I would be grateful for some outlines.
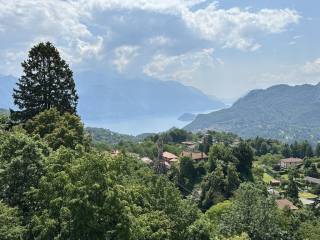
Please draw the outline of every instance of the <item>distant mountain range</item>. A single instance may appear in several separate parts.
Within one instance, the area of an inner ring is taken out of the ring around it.
[[[138,79],[123,79],[116,75],[109,74],[105,76],[91,72],[80,73],[75,75],[75,79],[79,95],[79,99],[78,112],[84,121],[100,121],[104,119],[115,120],[122,120],[147,116],[161,117],[166,116],[174,116],[178,117],[185,112],[195,112],[221,108],[225,106],[222,102],[206,95],[199,90],[171,81],[161,81],[148,78]],[[8,109],[13,107],[12,98],[12,90],[17,80],[12,76],[0,76],[0,108]]]
[[[267,138],[273,138],[289,142],[296,140],[302,140],[306,139],[314,143],[320,141],[320,84],[316,85],[305,84],[297,86],[277,85],[264,90],[254,90],[250,92],[244,97],[235,102],[232,107],[207,114],[201,114],[197,116],[195,120],[184,128],[191,131],[216,130],[231,132],[235,133],[243,137],[252,137],[259,136]]]

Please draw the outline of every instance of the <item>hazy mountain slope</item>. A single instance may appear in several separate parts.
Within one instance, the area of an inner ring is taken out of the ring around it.
[[[224,107],[224,104],[218,100],[211,99],[200,91],[194,88],[185,86],[176,82],[167,82],[150,79],[123,79],[116,75],[109,74],[105,76],[91,72],[87,72],[74,75],[79,95],[79,100],[78,111],[83,120],[94,120],[109,119],[122,120],[130,118],[138,118],[146,116],[152,116],[156,117],[173,115],[177,117],[183,113],[188,112],[216,109]],[[13,107],[12,100],[12,90],[15,86],[16,78],[9,76],[0,76],[0,108],[8,109]]]
[[[276,138],[281,140],[290,141],[301,139],[308,139],[313,142],[320,140],[320,85],[310,85],[306,84],[292,87],[287,85],[279,85],[271,87],[265,90],[253,90],[244,97],[240,99],[230,108],[207,114],[198,115],[194,121],[185,127],[188,130],[195,131],[209,129],[213,129],[233,132],[244,137],[253,137],[258,135],[264,137],[269,137]]]
[[[76,77],[80,97],[79,108],[80,115],[86,120],[95,120],[107,118],[110,119],[121,119],[134,118],[146,116],[152,116],[156,117],[173,115],[177,117],[183,113],[187,112],[200,111],[220,108],[225,105],[221,102],[210,98],[195,88],[185,86],[176,82],[167,82],[150,79],[122,79],[117,76],[106,76],[96,75],[92,73],[82,73]]]
[[[11,76],[6,76],[0,75],[0,108],[8,109],[13,107],[13,103],[12,96],[14,85],[15,87],[16,78],[15,78]]]

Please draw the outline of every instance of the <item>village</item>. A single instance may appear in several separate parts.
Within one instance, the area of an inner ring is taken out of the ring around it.
[[[317,175],[318,169],[318,165],[319,159],[315,158],[311,158],[311,163],[309,158],[304,159],[296,157],[290,157],[286,158],[279,154],[272,154],[268,153],[261,156],[255,156],[252,167],[255,175],[255,179],[261,180],[265,185],[269,194],[273,196],[279,209],[289,209],[294,211],[303,208],[314,209],[320,207],[320,199],[319,195],[320,183],[320,178],[309,173],[305,170],[312,168]],[[158,161],[163,167],[166,173],[173,167],[179,170],[179,166],[181,158],[188,158],[196,165],[205,165],[208,161],[210,153],[201,151],[201,147],[204,143],[203,139],[205,135],[195,141],[189,140],[178,142],[170,142],[165,145],[173,147],[176,150],[171,152],[167,150],[159,149],[158,156],[151,158],[147,156],[141,156],[136,153],[130,153],[138,158],[147,165],[151,166]],[[233,136],[232,141],[230,141],[230,135],[228,139],[214,138],[209,141],[212,147],[216,144],[223,144],[231,148],[237,147],[242,139]],[[291,183],[297,192],[297,196],[288,197],[288,188]],[[120,150],[113,150],[112,153],[113,156],[120,154]],[[198,195],[200,190],[198,185]]]

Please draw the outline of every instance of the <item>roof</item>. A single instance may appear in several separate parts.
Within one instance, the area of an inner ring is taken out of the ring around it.
[[[170,159],[176,159],[179,158],[175,155],[169,152],[163,152],[162,155],[163,158]]]
[[[280,200],[276,200],[276,205],[277,203],[278,208],[283,209],[287,207],[292,210],[296,210],[299,208],[295,206],[292,202],[287,199],[278,199]]]
[[[311,205],[315,203],[315,201],[308,199],[300,198],[300,202],[301,201],[303,205]]]
[[[273,179],[269,182],[276,184],[280,184],[281,182],[282,181],[275,179]]]
[[[208,158],[208,157],[205,153],[197,152],[191,152],[183,151],[181,155],[182,156],[190,157],[193,160],[200,160]]]
[[[282,159],[281,162],[286,163],[301,163],[304,161],[302,159],[298,158],[285,158],[287,159]]]
[[[182,142],[182,144],[187,145],[194,145],[197,143],[195,142],[189,141],[186,141]]]
[[[153,161],[151,159],[147,157],[143,157],[142,159],[141,157],[141,161],[142,161],[147,164],[149,164]]]
[[[320,179],[315,178],[311,177],[307,177],[309,176],[305,177],[305,180],[312,183],[320,184]]]

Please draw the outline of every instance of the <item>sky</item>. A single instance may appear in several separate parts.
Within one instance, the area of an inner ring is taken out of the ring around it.
[[[103,74],[118,75],[124,78],[142,79],[148,77],[164,81],[177,81],[185,85],[196,87],[205,93],[227,101],[234,100],[253,89],[284,83],[292,85],[306,83],[314,84],[320,82],[320,13],[320,0],[271,0],[267,1],[239,0],[212,1],[202,0],[9,0],[0,0],[0,74],[18,76],[22,73],[20,64],[27,56],[28,50],[35,44],[41,41],[52,41],[75,72],[92,71]]]

